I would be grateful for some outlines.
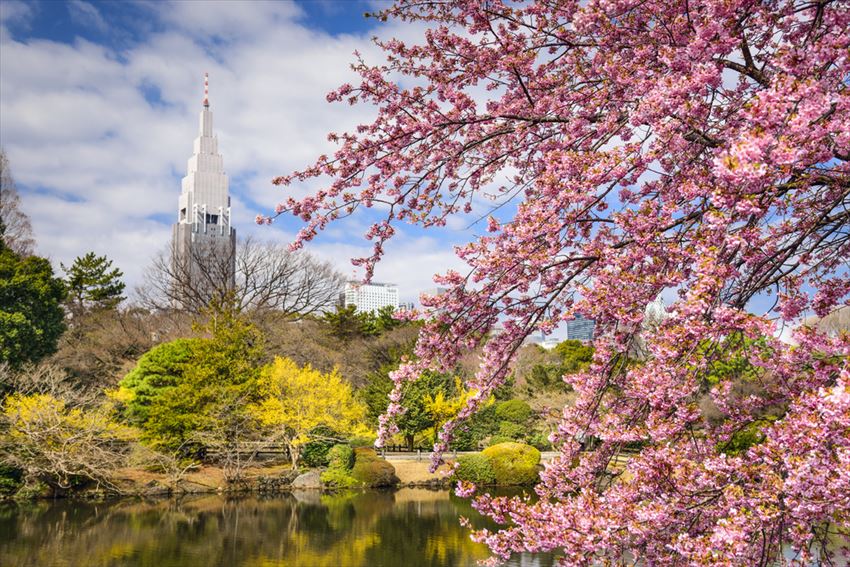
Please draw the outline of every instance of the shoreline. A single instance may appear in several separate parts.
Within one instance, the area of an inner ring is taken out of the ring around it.
[[[201,466],[196,470],[187,472],[178,479],[170,478],[167,474],[139,468],[125,468],[117,470],[113,481],[118,490],[108,490],[90,485],[76,489],[60,490],[45,486],[43,490],[30,495],[13,495],[0,497],[0,501],[30,501],[44,499],[117,499],[129,497],[156,497],[210,494],[273,494],[290,492],[294,490],[305,490],[321,492],[334,492],[338,490],[318,485],[307,485],[293,486],[293,480],[302,475],[321,472],[323,468],[300,469],[295,475],[289,464],[271,464],[267,466],[256,466],[247,468],[244,473],[244,479],[235,483],[225,483],[223,469],[215,466]],[[429,473],[430,460],[392,460],[398,482],[385,488],[390,489],[410,488],[449,489],[452,481],[441,473],[450,467],[443,465],[438,473]]]

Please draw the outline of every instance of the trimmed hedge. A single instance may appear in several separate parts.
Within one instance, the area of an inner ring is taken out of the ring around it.
[[[522,485],[535,483],[538,479],[538,467],[541,458],[540,453],[536,448],[521,443],[507,442],[491,446],[484,450],[482,454],[488,461],[495,475],[496,482],[501,485]]]
[[[355,461],[350,475],[363,487],[379,487],[392,486],[398,483],[398,479],[395,474],[395,469],[389,462],[379,457],[374,449],[366,448],[354,448]]]
[[[528,403],[518,399],[513,399],[499,403],[496,407],[495,413],[498,419],[502,421],[507,421],[519,424],[526,424],[532,416],[532,410]]]
[[[337,444],[330,448],[327,454],[327,464],[329,468],[347,471],[351,469],[354,464],[354,460],[355,456],[354,451],[348,444]]]
[[[356,436],[358,437],[353,437],[348,440],[348,444],[352,447],[356,448],[360,447],[369,448],[373,448],[377,437],[372,437]]]
[[[454,473],[455,480],[471,482],[480,485],[495,484],[496,477],[492,467],[487,457],[480,453],[463,455],[458,458],[458,465]]]

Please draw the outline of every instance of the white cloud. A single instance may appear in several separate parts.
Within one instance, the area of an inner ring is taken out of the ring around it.
[[[32,6],[19,0],[5,0],[0,3],[0,26],[5,26],[9,24],[15,24],[21,26],[27,27],[33,15],[33,11]]]
[[[67,5],[71,19],[79,24],[97,29],[99,31],[106,31],[109,26],[95,6],[82,0],[69,0]]]
[[[334,151],[326,133],[350,129],[371,119],[374,109],[326,103],[324,94],[344,82],[357,80],[350,68],[355,49],[374,63],[381,57],[367,35],[330,35],[304,26],[302,10],[294,3],[193,2],[157,3],[148,6],[161,25],[141,43],[121,51],[79,38],[72,43],[14,39],[6,27],[15,24],[17,31],[33,15],[30,5],[3,0],[0,36],[0,138],[23,196],[23,207],[32,219],[40,253],[67,264],[90,249],[109,256],[124,271],[129,288],[138,283],[150,258],[167,244],[180,186],[197,128],[204,72],[210,72],[210,97],[220,147],[231,182],[235,224],[241,235],[252,233],[274,240],[292,239],[294,223],[278,222],[272,227],[256,227],[252,221],[257,212],[269,212],[287,193],[271,184],[271,178],[308,165],[317,155]],[[431,286],[431,275],[458,263],[447,243],[430,237],[402,237],[387,246],[387,259],[379,266],[376,278],[398,282],[405,300],[414,300],[420,291]],[[361,239],[366,221],[357,218],[339,223],[307,249],[334,262],[346,275],[351,273],[350,257],[367,254],[370,244]],[[71,15],[86,26],[99,28],[107,22],[93,5],[78,0],[68,5]],[[420,32],[414,28],[397,28],[385,23],[382,35],[409,36]],[[316,184],[286,189],[289,193],[302,194]]]

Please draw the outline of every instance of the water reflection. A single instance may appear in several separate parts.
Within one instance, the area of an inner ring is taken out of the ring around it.
[[[15,567],[181,567],[374,566],[470,566],[489,555],[485,547],[470,540],[468,531],[458,524],[458,515],[470,517],[479,528],[486,523],[470,509],[469,503],[444,491],[405,489],[396,491],[325,495],[307,491],[270,498],[250,497],[235,499],[212,495],[173,500],[96,503],[64,501],[0,505],[0,566]],[[513,565],[548,567],[554,563],[549,556],[526,556],[514,557]]]

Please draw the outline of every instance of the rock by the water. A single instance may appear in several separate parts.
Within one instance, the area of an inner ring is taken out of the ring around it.
[[[293,480],[291,485],[293,489],[318,489],[322,488],[322,485],[319,471],[310,471],[300,475]]]

